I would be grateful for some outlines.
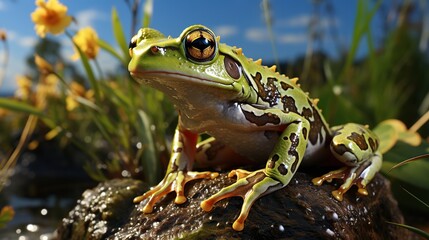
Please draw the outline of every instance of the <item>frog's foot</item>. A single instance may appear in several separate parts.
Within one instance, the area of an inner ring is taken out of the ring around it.
[[[242,178],[244,178],[251,174],[252,172],[247,171],[242,169],[234,169],[236,170],[231,170],[228,175],[228,177],[231,177],[229,178],[236,176],[238,180]]]
[[[187,183],[193,180],[205,178],[208,179],[208,178],[212,179],[217,177],[219,173],[209,172],[198,172],[186,171],[188,172],[181,171],[176,172],[172,172],[166,175],[164,179],[156,186],[152,188],[148,191],[142,195],[134,198],[133,202],[138,203],[147,199],[149,199],[143,209],[143,213],[151,213],[155,204],[163,197],[169,193],[174,191],[176,194],[175,203],[180,204],[185,203],[187,199],[184,194],[184,188]]]
[[[343,201],[343,195],[355,184],[358,188],[358,192],[363,195],[368,195],[366,188],[366,184],[368,183],[362,175],[362,172],[366,169],[362,166],[357,166],[355,167],[344,167],[340,169],[327,173],[320,177],[315,178],[312,180],[313,184],[318,186],[322,185],[324,181],[330,182],[334,179],[341,179],[345,182],[336,190],[332,191],[332,195],[339,201]]]
[[[243,197],[243,203],[240,214],[233,224],[233,230],[240,231],[244,229],[244,223],[249,213],[251,207],[256,200],[261,197],[267,194],[279,189],[283,187],[283,184],[276,180],[267,176],[266,175],[263,170],[256,171],[251,173],[243,170],[232,170],[229,175],[230,177],[236,175],[238,178],[237,182],[227,187],[225,187],[216,194],[205,200],[201,202],[201,208],[205,211],[211,211],[215,203],[223,199],[233,197]]]

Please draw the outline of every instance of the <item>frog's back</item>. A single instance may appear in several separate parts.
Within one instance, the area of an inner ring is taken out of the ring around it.
[[[290,78],[277,72],[275,66],[269,67],[261,65],[261,60],[254,61],[251,59],[247,60],[248,65],[244,67],[250,86],[257,92],[258,98],[257,104],[259,104],[268,108],[276,108],[286,113],[291,112],[302,116],[310,122],[310,130],[308,134],[309,140],[309,148],[316,146],[325,144],[330,135],[330,129],[317,106],[318,99],[313,99],[309,97],[308,93],[303,91],[297,82],[299,78]]]

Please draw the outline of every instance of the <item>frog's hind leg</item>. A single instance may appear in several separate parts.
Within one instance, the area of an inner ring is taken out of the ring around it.
[[[336,190],[332,191],[332,194],[337,200],[342,201],[344,193],[345,193],[355,184],[358,188],[358,192],[363,195],[368,195],[368,191],[366,189],[367,184],[371,181],[374,176],[379,170],[381,166],[382,159],[380,154],[375,154],[372,158],[364,163],[364,164],[352,167],[350,166],[343,167],[337,170],[332,171],[323,175],[312,180],[313,184],[320,186],[325,181],[330,182],[334,179],[339,179],[344,180],[343,184]]]
[[[366,188],[367,184],[372,180],[376,173],[380,170],[382,162],[382,154],[377,150],[378,144],[378,140],[374,134],[364,126],[356,124],[349,124],[342,126],[333,128],[334,132],[334,136],[331,145],[331,151],[337,160],[343,162],[346,166],[323,175],[323,176],[313,179],[313,183],[316,185],[320,185],[325,181],[331,182],[334,179],[340,179],[344,181],[342,185],[336,190],[331,193],[336,199],[340,201],[343,199],[343,195],[355,184],[358,188],[358,192],[363,195],[368,195]]]

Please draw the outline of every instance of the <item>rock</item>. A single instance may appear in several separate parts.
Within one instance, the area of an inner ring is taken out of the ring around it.
[[[407,230],[391,225],[385,221],[403,223],[403,218],[390,191],[390,182],[378,174],[368,187],[369,196],[359,196],[354,188],[346,193],[342,202],[337,201],[329,194],[339,186],[333,183],[314,186],[310,180],[317,175],[298,172],[287,187],[257,200],[251,210],[242,232],[237,232],[232,229],[232,223],[238,215],[242,202],[240,198],[225,199],[218,203],[210,213],[204,212],[199,206],[201,201],[235,181],[222,174],[214,180],[195,181],[187,185],[188,201],[180,206],[173,203],[174,194],[170,194],[157,205],[152,214],[141,214],[142,205],[131,203],[134,197],[143,193],[147,188],[140,181],[128,179],[114,180],[101,183],[94,189],[85,191],[81,200],[63,221],[58,230],[58,239],[409,239],[411,234]]]

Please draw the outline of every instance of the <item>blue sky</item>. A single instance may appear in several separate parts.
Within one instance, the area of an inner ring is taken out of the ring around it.
[[[185,1],[169,0],[154,0],[153,16],[151,22],[151,27],[158,29],[166,35],[177,36],[186,27],[193,24],[203,24],[209,27],[222,37],[222,41],[231,45],[242,47],[246,56],[256,59],[261,58],[267,61],[273,61],[273,52],[264,21],[260,0],[226,0],[212,1],[190,0]],[[35,9],[34,0],[0,0],[0,29],[7,31],[10,55],[5,81],[0,88],[0,92],[10,91],[15,85],[15,76],[25,74],[26,67],[24,60],[31,52],[32,48],[38,39],[35,33],[30,17],[31,12]],[[281,59],[293,59],[305,53],[308,42],[308,26],[313,8],[310,0],[293,1],[289,0],[270,0],[276,40],[276,46],[278,54]],[[110,43],[114,43],[110,20],[111,11],[114,6],[118,11],[126,31],[131,35],[129,12],[124,0],[60,0],[69,8],[68,13],[77,19],[77,24],[72,24],[69,28],[70,32],[89,25],[96,29],[100,37]],[[356,6],[356,1],[332,0],[335,12],[334,18],[324,17],[320,19],[320,26],[327,29],[333,25],[338,29],[340,41],[347,46],[350,41],[352,32]],[[71,42],[63,35],[55,36],[55,38],[62,42],[64,47],[63,55],[67,60],[72,54]],[[327,35],[324,39],[324,49],[334,56],[338,54],[335,50],[333,40]],[[99,57],[99,61],[107,68],[112,67],[117,63],[104,52]],[[0,44],[0,56],[4,48]],[[0,61],[4,61],[1,56]]]

